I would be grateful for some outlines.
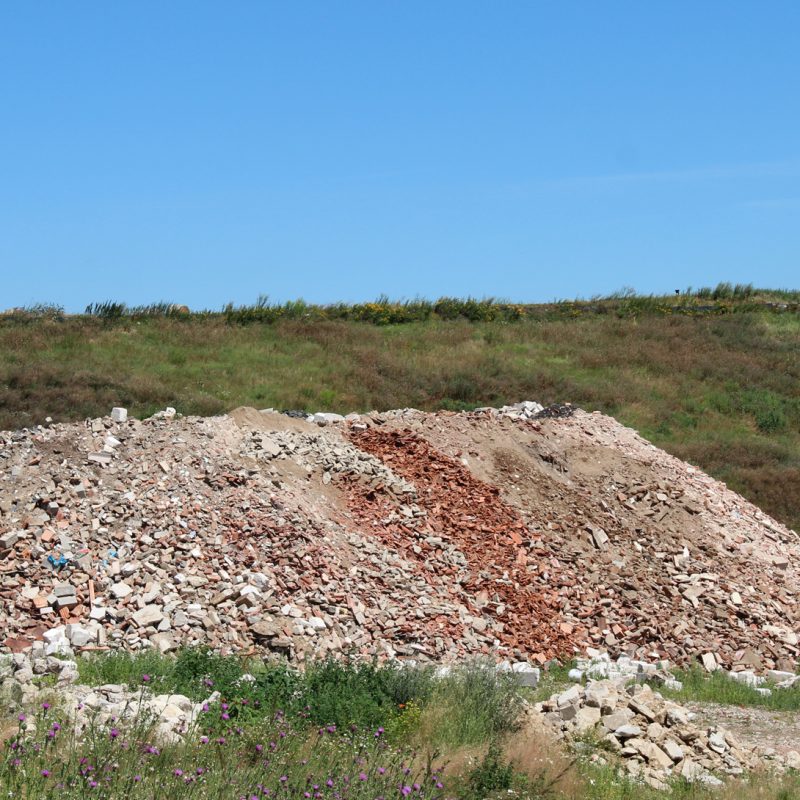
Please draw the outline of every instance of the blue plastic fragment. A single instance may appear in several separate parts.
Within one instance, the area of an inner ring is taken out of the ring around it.
[[[62,555],[57,558],[50,554],[47,558],[48,562],[55,568],[59,569],[63,567],[68,564],[70,559]]]

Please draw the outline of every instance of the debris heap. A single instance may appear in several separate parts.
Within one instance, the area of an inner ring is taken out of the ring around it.
[[[4,647],[17,652],[42,639],[49,651],[107,648],[171,650],[183,644],[205,644],[228,651],[275,651],[294,659],[347,652],[366,657],[448,661],[473,653],[536,663],[601,647],[614,654],[684,663],[702,658],[707,668],[723,666],[736,671],[793,670],[799,654],[798,537],[707,475],[659,450],[610,418],[565,406],[547,408],[528,402],[500,410],[426,414],[409,409],[363,415],[286,415],[243,408],[215,418],[182,417],[170,409],[142,422],[117,409],[107,418],[0,433],[0,624]]]

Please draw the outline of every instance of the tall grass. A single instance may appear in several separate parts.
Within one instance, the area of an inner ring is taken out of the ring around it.
[[[243,701],[248,710],[259,709],[258,717],[280,710],[290,715],[303,715],[313,725],[334,725],[344,730],[354,725],[360,729],[384,726],[391,738],[410,739],[419,736],[439,747],[451,748],[481,743],[513,731],[522,710],[522,695],[511,676],[497,672],[492,664],[471,660],[437,678],[430,666],[402,667],[393,663],[379,665],[369,662],[353,662],[329,659],[308,664],[302,672],[290,668],[283,662],[219,655],[203,648],[186,648],[173,657],[150,652],[138,654],[118,652],[80,658],[79,677],[88,685],[121,684],[133,689],[142,686],[142,676],[147,675],[147,686],[159,694],[183,694],[196,702],[208,696],[212,688],[229,701]]]
[[[727,705],[759,707],[775,711],[800,711],[800,685],[783,689],[773,689],[770,695],[763,695],[754,688],[731,679],[722,671],[709,674],[697,668],[674,673],[684,686],[680,691],[671,690],[660,686],[659,691],[664,695],[683,701],[693,701]],[[769,689],[769,684],[764,685]]]

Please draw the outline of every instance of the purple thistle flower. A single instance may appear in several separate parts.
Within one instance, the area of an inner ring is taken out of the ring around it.
[[[401,794],[405,797],[407,797],[412,791],[411,787],[406,785],[404,785],[401,790]]]
[[[46,769],[42,769],[41,771],[41,775],[46,778],[47,777],[49,777],[50,773],[50,771]]]
[[[181,769],[177,768],[173,771],[173,773],[176,777],[180,777],[183,776],[183,772]]]
[[[117,738],[119,736],[119,732],[116,728],[112,728],[109,734],[109,735],[112,740]]]
[[[148,674],[143,674],[141,679],[143,683],[147,683],[151,680],[151,676]]]
[[[364,781],[368,780],[367,779],[367,777],[366,773],[362,772],[360,773],[359,774],[359,780]]]
[[[25,714],[21,712],[18,716],[18,720],[21,724],[25,722],[27,718]]]

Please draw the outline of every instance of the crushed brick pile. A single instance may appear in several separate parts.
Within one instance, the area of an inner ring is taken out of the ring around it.
[[[561,619],[551,554],[537,547],[519,513],[501,499],[499,489],[474,477],[461,463],[436,451],[427,441],[409,431],[353,430],[350,438],[361,449],[377,457],[395,473],[419,488],[416,505],[424,512],[404,516],[388,494],[351,482],[348,494],[351,507],[361,524],[369,526],[390,548],[395,549],[440,580],[445,576],[474,609],[472,629],[482,633],[490,625],[502,642],[541,663],[574,649],[573,627]],[[463,556],[460,563],[453,563],[442,544],[454,545]]]

